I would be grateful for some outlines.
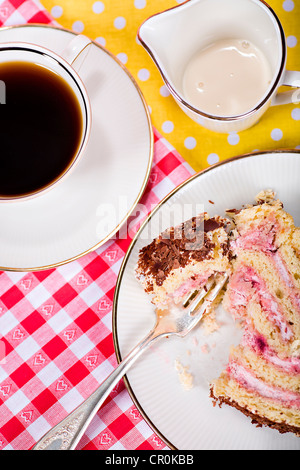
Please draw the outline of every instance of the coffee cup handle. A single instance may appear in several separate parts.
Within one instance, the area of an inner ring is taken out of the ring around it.
[[[282,85],[289,86],[293,87],[295,89],[286,92],[278,93],[274,98],[270,106],[278,105],[294,103],[295,104],[299,104],[300,100],[300,71],[294,71],[286,70],[283,80]]]
[[[66,47],[61,54],[62,57],[77,71],[78,71],[87,55],[89,50],[89,46],[92,44],[92,40],[87,37],[83,35],[76,35]],[[80,61],[76,60],[80,58]]]

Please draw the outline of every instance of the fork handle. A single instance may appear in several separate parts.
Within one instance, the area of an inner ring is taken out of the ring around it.
[[[96,391],[69,415],[44,435],[40,441],[31,450],[74,450],[88,426],[97,412],[112,390],[138,358],[154,341],[166,335],[157,332],[153,329],[124,359],[119,365],[96,390]]]

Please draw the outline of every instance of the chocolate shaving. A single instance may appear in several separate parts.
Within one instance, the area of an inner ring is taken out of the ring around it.
[[[206,232],[213,231],[222,226],[224,225],[212,218],[204,222],[204,232]]]
[[[156,239],[141,250],[138,263],[138,270],[146,275],[152,275],[158,285],[162,285],[164,281],[172,269],[177,269],[181,267],[185,267],[191,260],[197,261],[201,261],[212,258],[212,251],[215,246],[208,236],[207,233],[215,230],[225,225],[222,221],[212,218],[204,221],[204,215],[203,214],[193,218],[176,227],[169,228],[165,231]],[[150,284],[147,292],[151,292],[152,288]]]
[[[240,213],[242,209],[226,209],[226,213],[229,214],[238,214]]]

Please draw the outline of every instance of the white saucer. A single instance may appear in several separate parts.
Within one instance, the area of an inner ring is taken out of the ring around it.
[[[116,233],[135,208],[147,184],[153,157],[153,134],[147,105],[136,82],[123,65],[112,54],[94,42],[89,53],[79,73],[90,95],[93,117],[91,136],[84,156],[76,169],[66,180],[46,194],[29,201],[0,204],[0,270],[32,271],[54,267],[73,260],[99,247]],[[20,26],[0,29],[0,43],[11,41],[19,41],[35,43],[60,53],[74,36],[72,32],[60,28],[38,25]],[[30,137],[34,139],[34,128]]]

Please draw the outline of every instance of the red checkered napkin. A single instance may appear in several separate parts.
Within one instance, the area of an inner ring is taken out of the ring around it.
[[[117,365],[112,338],[112,306],[115,287],[120,266],[131,239],[120,240],[116,237],[97,250],[72,263],[48,271],[23,273],[0,272],[0,449],[30,449],[42,435],[74,409],[98,386]],[[147,425],[134,405],[122,380],[113,391],[89,427],[78,448],[83,449],[165,449],[165,445]],[[175,187],[194,172],[165,140],[154,130],[155,139],[154,150],[154,162],[147,188],[141,201],[147,212]],[[37,0],[0,0],[0,26],[38,22],[51,24],[52,20],[48,13]],[[135,231],[141,222],[140,218],[135,221]]]

